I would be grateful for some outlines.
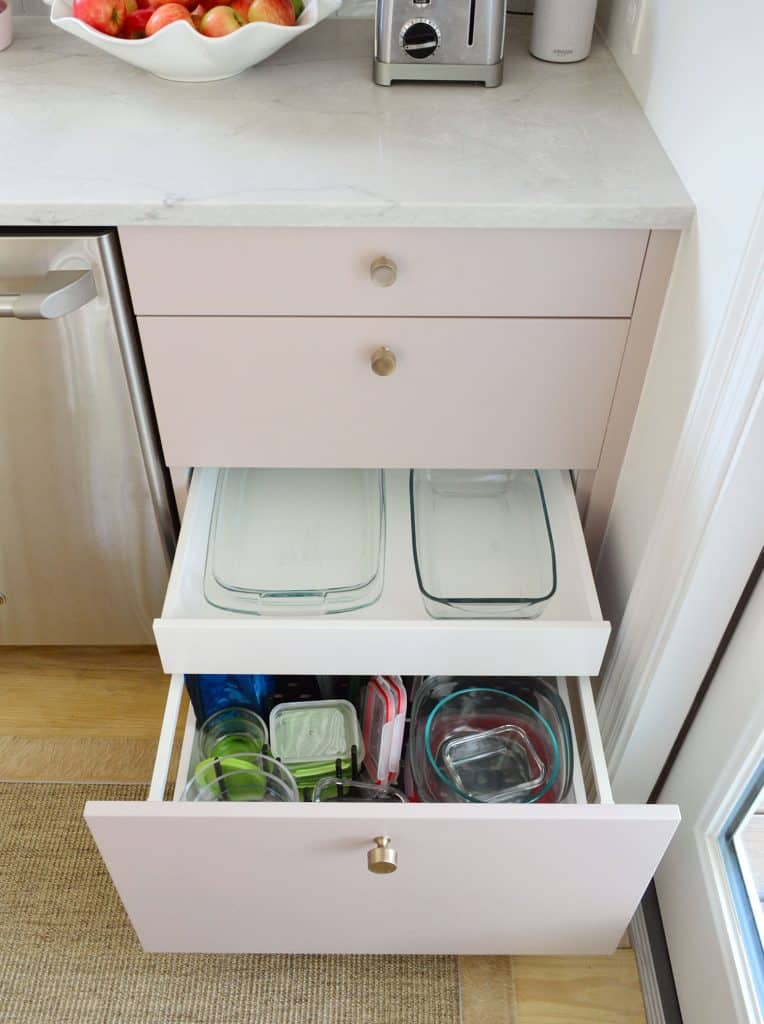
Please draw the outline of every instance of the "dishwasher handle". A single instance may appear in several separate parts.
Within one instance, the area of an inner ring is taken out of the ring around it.
[[[77,310],[96,296],[96,286],[92,270],[52,270],[34,282],[31,287],[21,292],[12,294],[0,294],[0,317],[11,317],[24,320],[59,318]]]

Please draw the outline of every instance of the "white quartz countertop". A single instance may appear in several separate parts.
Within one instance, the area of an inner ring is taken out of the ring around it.
[[[180,84],[163,81],[116,60],[52,27],[45,18],[15,18],[16,40],[0,57],[0,226],[92,226],[138,224],[206,225],[683,228],[693,215],[691,201],[608,51],[597,41],[590,59],[574,66],[539,63],[527,54],[528,18],[511,18],[503,87],[492,89],[470,85],[399,84],[383,89],[371,81],[372,24],[369,20],[331,19],[289,45],[264,64],[230,80],[207,84]]]

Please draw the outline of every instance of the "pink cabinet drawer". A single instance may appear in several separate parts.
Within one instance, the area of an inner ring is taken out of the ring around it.
[[[141,317],[138,322],[166,461],[169,466],[486,466],[595,468],[598,460],[630,321],[614,319],[565,319],[265,318]],[[387,376],[378,376],[371,367],[378,348],[386,347],[395,355],[395,370]]]
[[[588,230],[320,229],[182,228],[130,227],[119,230],[135,310],[138,315],[246,315],[624,317],[631,315],[649,232],[636,230]],[[395,282],[383,287],[372,280],[371,266],[381,256],[395,264]]]
[[[172,679],[150,795],[146,802],[89,802],[84,812],[93,837],[145,951],[199,953],[599,954],[613,952],[678,825],[678,808],[664,805],[621,805],[612,802],[589,680],[557,681],[562,701],[576,703],[588,735],[582,740],[597,788],[597,801],[589,802],[584,788],[578,744],[574,752],[574,784],[569,802],[558,804],[213,803],[163,799],[183,683],[180,674]],[[366,857],[377,836],[388,836],[399,858],[395,873],[372,875]],[[181,788],[189,773],[193,720],[188,720],[178,774]]]

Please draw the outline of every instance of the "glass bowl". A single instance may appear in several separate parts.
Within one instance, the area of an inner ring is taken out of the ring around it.
[[[272,801],[283,802],[297,802],[300,798],[296,781],[288,769],[277,760],[261,754],[216,758],[206,758],[197,765],[183,792],[182,801],[249,802]]]
[[[484,687],[474,687],[457,691],[441,699],[428,716],[424,730],[425,776],[430,790],[436,797],[471,802],[536,802],[548,793],[558,776],[560,764],[559,747],[553,731],[543,716],[522,698],[502,690]]]
[[[260,754],[268,742],[268,729],[262,718],[249,708],[239,707],[229,707],[216,712],[204,721],[198,731],[198,739],[200,754],[205,758],[225,757],[241,754]]]

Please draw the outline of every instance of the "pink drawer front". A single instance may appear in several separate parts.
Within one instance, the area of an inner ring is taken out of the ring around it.
[[[591,954],[612,952],[626,927],[678,824],[678,808],[664,805],[620,805],[612,803],[589,679],[558,681],[562,699],[580,704],[599,801],[590,803],[584,789],[578,750],[574,750],[574,782],[569,802],[560,804],[194,803],[163,799],[184,677],[172,679],[154,776],[148,802],[88,802],[84,816],[144,950],[156,952],[223,953],[332,953]],[[398,855],[398,870],[388,875],[371,874],[366,857],[377,836],[388,836]],[[190,715],[179,768],[180,789],[188,775],[194,722]]]
[[[141,317],[139,325],[166,461],[171,466],[485,466],[594,468],[597,464],[628,329],[628,320],[559,319],[267,318]],[[387,377],[372,372],[372,354],[383,345],[396,355],[396,369]]]
[[[120,235],[135,309],[138,315],[421,316],[630,317],[633,306],[649,232],[637,230],[583,230],[325,229],[177,228],[134,227],[121,229]],[[395,283],[384,288],[373,282],[370,270],[373,261],[386,256],[396,267]]]

